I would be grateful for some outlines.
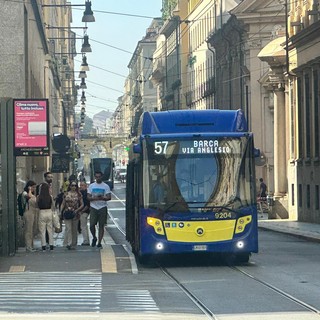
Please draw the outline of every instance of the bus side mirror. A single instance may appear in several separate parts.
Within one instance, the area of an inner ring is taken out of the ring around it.
[[[133,151],[134,153],[138,153],[141,154],[142,150],[141,149],[141,145],[139,144],[134,144],[133,147]]]

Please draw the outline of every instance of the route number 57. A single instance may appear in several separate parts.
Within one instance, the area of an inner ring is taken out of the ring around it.
[[[154,148],[155,152],[155,154],[166,154],[167,147],[168,145],[168,141],[157,141],[159,142],[155,142]]]

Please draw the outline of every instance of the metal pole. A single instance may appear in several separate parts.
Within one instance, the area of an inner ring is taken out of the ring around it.
[[[0,101],[0,110],[1,118],[0,122],[1,126],[1,139],[0,137],[1,145],[1,161],[2,159],[1,168],[1,182],[2,214],[0,222],[2,233],[1,231],[2,242],[1,253],[6,256],[15,254],[16,246],[16,223],[17,219],[16,204],[16,160],[13,152],[14,148],[13,115],[13,100],[9,98],[2,98]]]

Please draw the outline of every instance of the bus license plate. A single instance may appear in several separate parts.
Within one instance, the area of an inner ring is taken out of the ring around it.
[[[194,251],[207,251],[207,245],[194,245],[193,248]]]

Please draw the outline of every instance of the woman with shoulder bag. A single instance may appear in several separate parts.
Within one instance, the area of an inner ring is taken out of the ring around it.
[[[33,246],[33,232],[35,221],[36,216],[37,218],[37,212],[38,208],[37,206],[35,192],[36,188],[36,184],[33,180],[29,180],[26,185],[22,194],[23,197],[25,197],[26,206],[24,214],[25,228],[25,241],[26,251],[28,252],[32,252],[36,251]]]
[[[62,216],[64,220],[65,224],[65,241],[67,249],[74,249],[77,245],[77,241],[78,233],[77,235],[80,213],[83,207],[83,200],[76,181],[70,181],[69,187],[67,192],[65,193],[63,201],[61,206],[62,210]]]
[[[41,235],[41,239],[42,251],[46,251],[46,230],[48,233],[50,250],[53,250],[53,218],[54,202],[51,194],[50,193],[50,186],[46,183],[41,183],[39,190],[39,194],[37,197],[37,203],[39,210],[40,208],[39,215],[39,230]]]

